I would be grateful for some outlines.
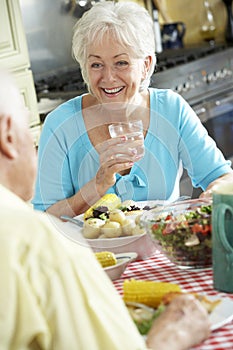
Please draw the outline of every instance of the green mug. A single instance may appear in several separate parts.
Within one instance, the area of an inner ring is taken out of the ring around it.
[[[228,184],[222,184],[214,187],[213,192],[212,219],[212,250],[213,272],[213,283],[215,289],[224,292],[233,293],[233,183]]]

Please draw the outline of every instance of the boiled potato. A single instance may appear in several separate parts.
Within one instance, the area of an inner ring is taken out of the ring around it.
[[[122,233],[124,236],[128,236],[132,235],[132,230],[135,226],[135,222],[133,220],[127,219],[123,222],[122,227]]]
[[[140,235],[145,233],[146,232],[145,229],[140,227],[141,226],[136,225],[132,230],[132,235]]]
[[[83,233],[84,237],[88,239],[94,239],[99,237],[101,233],[100,229],[105,223],[106,222],[102,220],[97,218],[91,218],[85,221],[84,220]]]
[[[112,238],[121,236],[122,231],[120,223],[115,221],[108,221],[101,227],[100,231],[102,236],[103,235],[107,238]]]
[[[124,212],[119,209],[115,209],[111,211],[109,215],[109,220],[112,221],[120,223],[122,225],[125,220],[126,220],[126,216],[125,216]]]

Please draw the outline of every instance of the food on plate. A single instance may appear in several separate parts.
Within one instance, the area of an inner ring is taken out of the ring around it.
[[[84,220],[95,217],[96,218],[100,218],[104,220],[108,219],[110,214],[110,212],[114,211],[115,209],[119,210],[125,214],[126,216],[131,215],[135,215],[140,214],[145,210],[149,210],[150,208],[148,205],[141,208],[138,206],[136,202],[132,200],[128,200],[121,202],[121,199],[115,194],[110,193],[112,194],[106,194],[101,198],[84,213]]]
[[[120,225],[123,225],[125,220],[126,220],[126,216],[125,216],[124,212],[119,209],[112,209],[114,210],[110,211],[109,216],[109,220],[112,221],[120,223]]]
[[[141,226],[137,224],[135,220],[136,225],[132,228],[131,234],[134,236],[136,235],[140,235],[145,233],[145,229],[141,227],[139,227]]]
[[[172,320],[179,323],[180,328],[186,317],[190,319],[188,323],[191,328],[190,322],[200,322],[198,315],[200,311],[206,323],[205,327],[208,325],[209,330],[209,321],[208,314],[210,314],[221,301],[220,299],[216,300],[211,300],[206,296],[196,294],[186,293],[179,291],[164,293],[157,307],[149,306],[144,303],[140,303],[132,301],[125,302],[131,316],[141,334],[146,335],[154,324],[154,320],[158,318],[161,314],[164,314],[162,319],[158,322],[163,324],[154,329],[154,331],[158,331],[160,326],[165,326],[164,322],[167,323],[169,318],[170,318],[169,324],[171,328],[174,327]],[[193,302],[196,305],[200,304],[197,309],[193,310]]]
[[[112,194],[106,194],[102,197],[92,206],[84,213],[84,220],[93,217],[93,210],[94,210],[99,207],[107,207],[109,212],[111,210],[112,210],[118,207],[119,204],[120,206],[121,200],[116,194],[110,193]]]
[[[120,198],[114,194],[106,194],[90,208],[84,213],[84,219],[83,234],[85,238],[92,239],[97,239],[122,237],[126,236],[141,235],[145,233],[145,228],[140,227],[140,222],[136,214],[144,212],[138,207],[134,201],[130,200],[124,201],[126,202],[121,202]],[[128,218],[127,214],[130,213],[135,215]]]
[[[148,209],[141,208],[137,205],[135,201],[131,200],[126,200],[120,204],[119,209],[124,212],[126,216],[131,216],[140,215],[143,211]]]
[[[103,220],[106,220],[109,216],[109,210],[107,206],[99,206],[93,209],[93,213],[92,214],[94,218],[99,218]]]
[[[158,282],[146,280],[138,280],[133,279],[129,280],[125,280],[123,284],[123,298],[125,302],[132,302],[141,303],[155,308],[158,307],[161,302],[164,295],[170,292],[180,292],[181,290],[180,286],[176,284],[164,282]]]
[[[97,259],[103,268],[116,265],[117,264],[117,260],[115,254],[111,252],[107,251],[103,251],[101,252],[96,252],[95,255]]]
[[[102,220],[97,218],[91,218],[85,221],[84,220],[83,230],[83,234],[85,238],[90,239],[94,239],[99,237],[101,233],[101,227],[106,223]]]
[[[112,238],[121,236],[122,232],[121,226],[119,222],[113,221],[106,221],[103,226],[102,225],[100,231],[101,233],[100,239],[101,238]]]
[[[209,314],[212,313],[215,308],[221,301],[220,299],[213,300],[207,299],[209,298],[204,295],[194,294],[194,295],[202,304],[205,308]]]
[[[85,238],[92,239],[114,238],[119,237],[138,235],[141,235],[145,233],[145,228],[142,228],[136,224],[134,220],[125,218],[122,222],[122,224],[116,221],[112,221],[109,219],[104,220],[96,218],[88,218],[84,223],[82,231]]]
[[[151,327],[153,322],[160,314],[164,309],[163,305],[159,306],[156,310],[143,304],[130,302],[126,302],[126,305],[130,315],[137,327],[140,333],[140,334],[145,335],[148,333]]]
[[[121,226],[122,228],[122,236],[124,236],[135,235],[134,231],[136,227],[136,225],[135,221],[134,221],[130,219],[125,219],[122,224]],[[145,233],[145,232],[144,228],[142,233],[141,231],[141,234]]]
[[[211,204],[206,205],[206,204],[184,209],[177,207],[174,209],[165,208],[160,212],[156,211],[156,212],[151,211],[151,215],[146,218],[142,218],[144,225],[148,228],[150,233],[158,248],[173,262],[181,266],[202,267],[208,267],[212,264],[211,233],[211,214],[212,208]]]

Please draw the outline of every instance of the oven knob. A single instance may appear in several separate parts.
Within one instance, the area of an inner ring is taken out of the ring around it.
[[[180,93],[183,91],[183,85],[181,84],[180,83],[177,87],[177,92]]]
[[[228,74],[228,70],[225,68],[223,68],[221,72],[222,74],[221,73],[222,78],[225,78]]]
[[[215,75],[217,79],[221,78],[221,71],[216,71]]]
[[[188,90],[189,90],[190,86],[190,84],[191,83],[187,82],[183,84],[183,90],[184,92]]]
[[[216,81],[218,78],[216,72],[213,74],[213,81]]]
[[[207,76],[207,83],[210,83],[214,81],[215,80],[214,75],[213,73],[209,74]]]
[[[207,75],[203,76],[203,81],[208,84],[209,82],[210,84],[211,79],[210,81],[211,78],[209,74],[205,74]]]

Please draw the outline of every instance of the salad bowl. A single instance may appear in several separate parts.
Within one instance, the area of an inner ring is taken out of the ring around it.
[[[141,218],[141,224],[147,230],[159,251],[163,253],[171,262],[182,268],[204,268],[211,267],[212,263],[212,250],[211,227],[211,214],[212,208],[211,201],[206,199],[195,199],[164,206],[160,208],[154,209],[143,214]]]

